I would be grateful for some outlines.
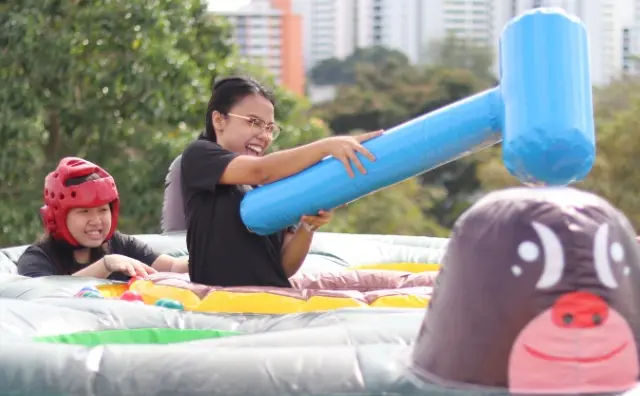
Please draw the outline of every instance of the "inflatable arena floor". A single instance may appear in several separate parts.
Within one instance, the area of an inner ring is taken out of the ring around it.
[[[161,273],[147,280],[137,279],[128,284],[95,279],[56,276],[29,279],[15,274],[15,262],[26,246],[4,249],[0,256],[0,394],[33,395],[55,394],[94,395],[329,394],[418,394],[431,393],[433,387],[414,383],[408,366],[411,348],[421,324],[447,240],[439,238],[318,233],[303,267],[292,280],[293,289],[261,288],[217,288],[190,284],[184,275]],[[177,256],[186,254],[184,235],[138,235],[156,251]],[[141,296],[144,302],[123,300],[129,290]],[[161,301],[178,303],[162,307]]]
[[[292,288],[244,287],[216,287],[191,283],[184,274],[157,273],[146,279],[132,278],[128,283],[67,276],[28,278],[16,275],[15,263],[25,246],[0,249],[0,395],[371,395],[638,394],[640,321],[640,249],[635,233],[624,215],[595,195],[571,189],[508,189],[487,195],[458,219],[450,239],[422,237],[317,233],[303,267],[291,278]],[[138,236],[158,252],[179,256],[186,254],[184,234]]]

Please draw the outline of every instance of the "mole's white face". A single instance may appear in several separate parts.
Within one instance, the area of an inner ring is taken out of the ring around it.
[[[477,202],[460,217],[454,227],[426,318],[420,331],[414,353],[414,364],[423,372],[453,383],[504,387],[516,394],[568,394],[615,393],[635,387],[639,379],[640,313],[640,252],[635,233],[626,217],[603,199],[593,194],[567,187],[522,187],[493,192]]]
[[[534,285],[535,289],[558,291],[559,296],[553,305],[531,320],[521,331],[512,346],[509,361],[509,389],[514,392],[548,391],[553,392],[601,392],[627,389],[637,381],[639,371],[637,349],[633,333],[627,321],[600,296],[591,291],[577,289],[562,278],[567,271],[583,271],[578,265],[566,269],[567,249],[576,249],[590,256],[594,270],[572,274],[572,279],[583,278],[593,291],[602,288],[615,289],[631,274],[632,268],[625,260],[627,255],[621,242],[611,238],[609,225],[605,223],[598,226],[587,249],[583,246],[564,246],[560,237],[552,228],[540,222],[532,221],[531,225],[538,240],[526,239],[518,243],[516,260],[510,268],[514,281],[531,271],[540,273]]]

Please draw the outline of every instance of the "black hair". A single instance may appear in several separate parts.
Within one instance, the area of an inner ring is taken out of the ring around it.
[[[96,180],[100,179],[100,176],[96,173],[92,173],[90,174],[85,176],[81,176],[67,179],[64,184],[65,186],[69,186],[78,185],[92,180]]]
[[[77,263],[74,256],[74,251],[85,247],[77,247],[70,245],[67,241],[54,239],[49,235],[45,235],[43,239],[36,243],[36,246],[40,247],[50,258],[56,270],[55,275],[70,275],[84,268],[88,265],[97,261],[109,253],[109,248],[108,244],[104,244],[98,247],[89,248],[89,259],[88,263]]]
[[[254,79],[247,77],[226,77],[215,82],[212,88],[212,94],[208,104],[205,122],[205,129],[203,136],[212,141],[216,142],[216,135],[212,120],[212,112],[217,111],[225,116],[233,106],[246,97],[250,95],[257,94],[262,96],[271,102],[275,106],[275,98],[272,92]]]

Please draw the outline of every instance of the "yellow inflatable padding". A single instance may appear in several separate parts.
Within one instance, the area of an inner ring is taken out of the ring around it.
[[[326,311],[344,308],[369,307],[374,308],[425,308],[429,302],[429,298],[415,295],[397,295],[380,297],[370,304],[350,297],[315,296],[305,299],[265,292],[238,292],[219,290],[211,292],[202,300],[190,290],[171,286],[155,285],[152,281],[138,280],[131,284],[129,290],[139,293],[145,303],[153,305],[156,301],[162,298],[169,298],[181,302],[186,310],[217,313],[285,314],[303,312]],[[115,284],[113,285],[102,285],[98,287],[105,297],[119,297],[127,288],[127,284]]]
[[[106,284],[95,286],[99,290],[103,297],[108,298],[119,298],[128,288],[127,284],[117,283],[119,284]]]
[[[164,298],[174,299],[175,300],[181,302],[186,310],[195,310],[197,306],[199,306],[201,302],[200,298],[190,290],[177,287],[160,285],[155,285],[153,282],[145,280],[137,280],[131,284],[129,290],[139,293],[142,297],[145,304],[153,305],[158,300]]]
[[[417,273],[431,271],[440,271],[440,265],[431,263],[421,263],[401,262],[396,263],[391,263],[371,264],[349,267],[350,269],[359,270],[367,269],[376,270],[388,270],[408,272]]]
[[[371,307],[388,308],[392,307],[395,308],[426,308],[428,304],[430,299],[426,297],[422,296],[412,295],[395,295],[391,296],[384,296],[377,299],[370,304]]]
[[[202,301],[202,303],[194,310],[206,312],[235,313],[280,314],[301,312],[324,311],[350,307],[366,307],[367,303],[349,298],[341,297],[313,296],[307,300],[292,297],[260,292],[252,293],[243,293],[223,291],[215,291],[208,294]]]

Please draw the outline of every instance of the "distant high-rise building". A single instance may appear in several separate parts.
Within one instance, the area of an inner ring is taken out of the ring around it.
[[[331,58],[343,59],[353,53],[356,49],[378,45],[397,50],[407,55],[410,61],[414,63],[418,62],[420,51],[420,40],[421,8],[424,0],[293,0],[293,9],[302,16],[304,26],[305,66],[309,70],[320,61]]]
[[[284,70],[283,59],[294,65],[304,58],[304,67],[307,71],[323,60],[331,58],[345,59],[357,49],[378,45],[403,52],[412,63],[429,62],[435,53],[429,50],[432,44],[452,36],[470,43],[491,48],[495,56],[494,72],[498,74],[499,39],[504,26],[513,18],[532,8],[543,7],[559,7],[580,18],[585,24],[589,39],[592,82],[597,85],[605,84],[625,73],[640,72],[640,65],[637,60],[640,53],[640,0],[281,0],[254,0],[251,4],[237,12],[228,14],[236,27],[236,40],[243,54],[253,57],[267,59],[267,66]],[[296,46],[297,37],[301,37],[302,56],[279,56],[283,49],[293,46],[285,44],[289,40]],[[285,15],[300,15],[303,26],[289,29],[284,35]],[[294,37],[294,29],[299,29],[299,36]]]
[[[304,93],[305,76],[302,58],[302,26],[300,16],[294,13],[291,8],[290,0],[253,0],[250,4],[235,11],[224,11],[215,13],[228,17],[233,29],[233,39],[239,49],[241,55],[263,64],[276,76],[276,80],[294,93],[300,94]]]
[[[453,36],[479,46],[493,47],[496,38],[494,34],[494,0],[431,0],[422,2],[422,24],[421,39],[424,52],[433,42],[442,40],[448,36]],[[428,52],[423,60],[428,61],[431,59]]]
[[[623,28],[622,44],[623,56],[623,66],[622,66],[624,74],[629,74],[635,71],[634,56],[632,49],[633,38],[634,34],[634,28],[630,26]]]
[[[634,7],[633,22],[632,22],[634,33],[632,37],[632,42],[631,46],[633,54],[637,57],[640,57],[640,0],[634,0]],[[636,69],[640,72],[640,63],[636,63]]]
[[[357,18],[356,11],[356,0],[293,0],[292,7],[295,13],[301,15],[303,26],[303,47],[305,68],[309,69],[322,60],[332,58],[343,59],[354,52],[356,45]]]
[[[421,40],[420,33],[423,20],[421,10],[424,2],[420,0],[360,0],[359,4],[363,18],[367,18],[361,25],[361,29],[367,29],[369,32],[360,32],[357,47],[365,47],[376,45],[397,50],[405,54],[411,63],[418,63],[421,50]]]
[[[640,74],[640,0],[633,0],[633,15],[630,22],[627,27],[625,27],[623,35],[623,51],[624,55],[623,64],[623,72],[626,74]]]
[[[622,74],[625,55],[623,49],[625,29],[631,10],[626,9],[629,5],[622,0],[495,0],[496,15],[500,18],[495,23],[496,28],[495,32],[499,38],[499,33],[507,22],[512,18],[530,9],[540,7],[556,7],[561,8],[581,19],[585,25],[589,39],[591,71],[592,82],[597,85],[606,84],[613,79],[617,78]]]

